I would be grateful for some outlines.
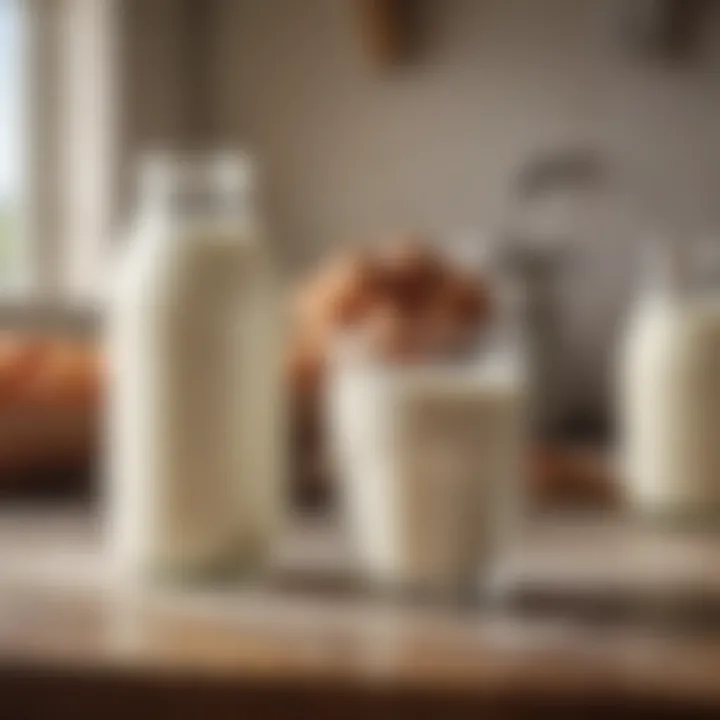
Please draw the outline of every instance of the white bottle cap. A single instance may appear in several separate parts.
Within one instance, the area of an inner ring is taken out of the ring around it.
[[[250,207],[253,182],[253,166],[249,156],[240,152],[220,151],[208,154],[158,152],[148,154],[140,160],[139,179],[140,202],[147,208],[193,213],[227,211],[230,207],[244,212]]]

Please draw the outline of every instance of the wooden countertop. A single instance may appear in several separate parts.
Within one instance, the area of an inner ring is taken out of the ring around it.
[[[665,623],[665,615],[648,612],[667,604],[647,604],[648,614],[621,621],[573,612],[523,613],[508,608],[451,610],[362,597],[317,579],[342,564],[340,545],[316,530],[299,532],[284,562],[292,566],[300,555],[315,557],[316,585],[290,582],[276,586],[176,593],[156,591],[137,597],[121,597],[105,584],[96,525],[81,510],[40,514],[7,513],[0,518],[0,718],[146,716],[172,712],[179,717],[211,718],[250,712],[250,717],[476,717],[479,710],[492,711],[494,716],[535,716],[540,709],[615,715],[640,711],[686,714],[691,711],[720,712],[720,624],[709,621],[701,627]],[[534,523],[514,573],[528,587],[550,588],[559,595],[606,593],[615,598],[643,596],[676,600],[680,594],[713,606],[720,586],[720,541],[711,536],[667,539],[606,521],[547,522]]]

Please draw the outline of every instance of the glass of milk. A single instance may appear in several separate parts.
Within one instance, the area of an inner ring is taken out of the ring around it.
[[[431,363],[415,366],[389,366],[368,357],[354,344],[337,352],[330,371],[327,400],[328,433],[342,500],[344,517],[359,576],[371,587],[404,591],[430,597],[461,598],[473,595],[494,567],[518,517],[525,441],[525,384],[520,366],[506,352],[488,352],[483,358],[457,363]]]

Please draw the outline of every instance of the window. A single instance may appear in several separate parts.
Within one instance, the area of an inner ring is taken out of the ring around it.
[[[17,280],[20,261],[20,245],[22,233],[21,221],[24,189],[24,155],[25,139],[22,134],[25,126],[23,115],[24,108],[22,88],[24,79],[23,46],[24,33],[22,0],[0,0],[0,286],[9,286]]]
[[[111,230],[110,222],[114,209],[114,164],[115,62],[113,41],[117,0],[0,0],[0,303],[31,304],[37,300],[50,305],[95,297],[102,282],[103,261]]]
[[[78,298],[96,298],[103,288],[104,265],[116,198],[114,178],[115,162],[114,144],[117,104],[115,94],[113,32],[116,20],[114,0],[62,0],[62,13],[59,19],[58,76],[58,101],[57,159],[59,213],[57,285],[61,294]]]

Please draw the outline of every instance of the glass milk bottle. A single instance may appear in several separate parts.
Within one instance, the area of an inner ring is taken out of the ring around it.
[[[266,556],[276,532],[280,512],[279,487],[283,458],[279,300],[266,250],[251,205],[251,169],[247,160],[239,157],[222,156],[201,158],[154,158],[142,170],[139,208],[126,255],[119,266],[109,320],[110,393],[107,506],[110,543],[114,567],[128,580],[152,577],[194,578],[256,571]]]
[[[650,279],[631,316],[622,351],[620,367],[620,425],[626,494],[630,507],[641,514],[672,521],[693,522],[720,519],[720,444],[717,437],[720,424],[720,294],[712,291],[699,292],[691,287],[687,246],[652,246],[648,264]]]

